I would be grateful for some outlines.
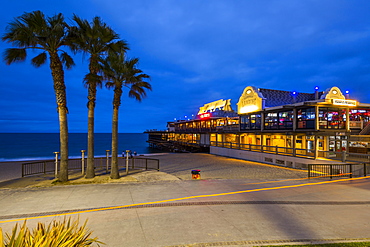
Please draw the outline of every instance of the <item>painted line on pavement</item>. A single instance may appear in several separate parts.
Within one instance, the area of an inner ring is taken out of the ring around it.
[[[344,175],[349,175],[352,173],[342,173],[344,174],[333,175],[319,176],[307,178],[300,178],[292,179],[276,180],[260,182],[252,183],[241,184],[244,185],[261,184],[275,183],[291,181],[308,180],[318,178],[323,178],[336,177],[340,177]]]
[[[337,180],[326,181],[311,183],[284,186],[265,188],[254,189],[238,191],[213,194],[205,195],[199,195],[179,198],[169,199],[158,201],[140,203],[134,204],[115,206],[106,207],[88,210],[84,210],[66,213],[45,215],[32,217],[15,219],[0,221],[0,223],[6,223],[34,219],[38,219],[52,217],[65,216],[85,213],[89,213],[103,211],[118,209],[131,207],[144,205],[155,204],[177,201],[199,198],[215,197],[228,195],[232,195],[246,193],[265,191],[276,190],[281,189],[296,188],[308,186],[319,185],[334,183],[349,181],[360,180],[370,178],[370,177],[360,177],[356,178],[352,178]]]

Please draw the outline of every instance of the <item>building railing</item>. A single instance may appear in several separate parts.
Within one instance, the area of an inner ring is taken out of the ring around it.
[[[257,152],[268,153],[276,154],[281,155],[286,155],[300,157],[310,158],[314,159],[314,150],[306,149],[293,148],[274,146],[259,145],[251,144],[242,144],[230,142],[219,142],[211,141],[211,146],[221,147],[226,148],[242,150]]]
[[[55,173],[55,160],[45,160],[41,161],[37,161],[33,162],[22,163],[22,177],[50,173]],[[133,157],[128,159],[131,164],[131,169],[136,169],[155,170],[159,171],[159,160],[157,159],[137,157]],[[87,163],[86,160],[78,159],[68,159],[68,171],[76,170],[85,171]],[[102,157],[94,157],[94,166],[96,170],[101,170],[106,169],[107,172],[111,167],[110,158]],[[122,157],[118,157],[118,168],[126,168],[126,158]],[[81,165],[84,164],[84,167]],[[59,172],[59,166],[58,169]]]
[[[330,179],[338,177],[347,177],[351,178],[355,176],[367,176],[367,174],[369,170],[369,163],[358,163],[356,164],[308,164],[308,178],[330,178]]]
[[[315,157],[315,150],[311,149],[290,148],[286,147],[272,146],[261,145],[249,144],[243,144],[231,142],[221,142],[211,141],[211,146],[242,150],[257,152],[268,153],[280,155],[286,155],[290,156],[307,158],[312,159],[319,158],[323,158],[341,161],[342,162],[350,161],[351,162],[370,162],[370,154],[366,154],[350,153],[344,151],[340,152],[328,151],[317,150],[317,157]]]
[[[344,162],[348,161],[351,162],[370,162],[370,154],[352,153],[351,153],[344,151],[341,152],[327,151],[318,150],[318,156],[324,158],[335,160],[338,160]]]

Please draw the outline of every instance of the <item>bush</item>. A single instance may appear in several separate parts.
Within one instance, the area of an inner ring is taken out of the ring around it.
[[[26,225],[26,220],[20,228],[18,234],[18,224],[15,225],[10,235],[6,233],[4,240],[1,228],[0,229],[0,247],[78,247],[89,246],[95,243],[99,246],[99,244],[105,244],[94,238],[90,238],[92,232],[86,229],[87,220],[82,226],[79,227],[79,220],[71,222],[71,218],[65,219],[62,222],[55,220],[46,226],[44,223],[39,223],[35,229],[29,229]]]

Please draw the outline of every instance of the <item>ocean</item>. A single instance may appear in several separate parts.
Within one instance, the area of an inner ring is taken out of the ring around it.
[[[0,133],[0,162],[29,160],[50,159],[54,158],[54,152],[59,152],[59,133]],[[146,154],[159,152],[157,150],[150,148],[147,142],[147,134],[143,133],[121,133],[118,135],[119,155],[126,150],[136,151],[138,154]],[[77,158],[81,157],[81,150],[87,150],[87,133],[69,133],[69,158]],[[95,156],[106,156],[106,150],[111,150],[111,133],[95,133]],[[87,152],[85,152],[85,157],[87,156]]]

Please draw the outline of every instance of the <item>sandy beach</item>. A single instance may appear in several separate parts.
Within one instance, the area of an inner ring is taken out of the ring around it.
[[[14,161],[12,162],[0,162],[0,182],[8,180],[20,178],[21,176],[21,165],[23,162]]]

